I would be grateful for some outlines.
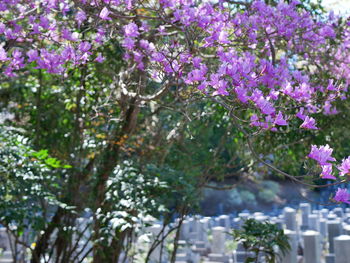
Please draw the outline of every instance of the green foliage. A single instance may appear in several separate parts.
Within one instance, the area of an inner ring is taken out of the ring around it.
[[[107,237],[124,231],[127,229],[132,229],[137,232],[142,227],[150,223],[149,219],[154,219],[154,216],[158,216],[166,211],[166,208],[163,203],[162,197],[169,187],[165,182],[159,180],[159,178],[143,174],[133,167],[131,163],[125,162],[125,163],[116,167],[113,173],[109,178],[107,182],[107,190],[105,196],[104,206],[108,207],[107,212],[103,209],[98,209],[96,215],[104,225],[103,232]]]
[[[6,226],[13,225],[19,236],[23,234],[23,228],[30,225],[33,232],[40,231],[46,222],[48,215],[44,213],[44,206],[49,211],[58,207],[66,209],[72,209],[58,198],[61,192],[60,181],[55,170],[61,168],[62,172],[67,165],[61,165],[61,162],[55,158],[50,157],[47,151],[35,151],[30,147],[29,140],[23,136],[21,130],[0,126],[0,223]]]
[[[233,230],[232,234],[236,242],[241,242],[246,251],[254,253],[254,257],[248,257],[244,263],[254,262],[258,262],[259,255],[264,254],[266,262],[271,263],[275,263],[277,259],[280,255],[276,250],[277,249],[283,254],[290,250],[290,246],[288,241],[288,237],[284,234],[283,230],[278,228],[277,225],[266,222],[260,222],[254,219],[247,219],[244,224],[241,230]]]

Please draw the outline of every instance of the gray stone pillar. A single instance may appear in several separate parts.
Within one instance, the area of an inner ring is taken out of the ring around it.
[[[285,255],[281,255],[282,257],[282,263],[297,263],[297,252],[298,246],[297,235],[295,231],[290,231],[292,230],[285,229],[284,232],[287,237],[288,237],[290,246],[291,248]]]
[[[294,231],[298,230],[297,229],[296,212],[296,210],[292,208],[288,207],[284,208],[284,220],[286,228],[287,229]]]
[[[211,249],[212,253],[219,254],[224,254],[225,252],[225,246],[226,236],[225,231],[226,231],[224,227],[214,227],[212,230],[213,237],[212,241],[212,245]]]
[[[341,207],[337,207],[333,209],[333,213],[337,215],[337,217],[339,217],[342,221],[344,217],[344,212],[342,208]]]
[[[318,232],[312,230],[308,230],[310,231],[307,231],[302,234],[304,242],[304,262],[307,263],[321,263],[321,253],[320,240],[320,236]]]
[[[162,246],[160,243],[153,251],[150,256],[150,263],[163,263],[167,262],[168,258],[167,259],[168,256],[164,247],[162,252]],[[158,224],[155,224],[151,226],[147,229],[151,232],[151,245],[155,239],[160,233],[162,229],[162,226]],[[159,261],[161,253],[162,255],[161,261],[160,259]],[[166,228],[164,233],[166,233],[167,232],[167,228]],[[162,238],[162,236],[159,236],[159,238]]]
[[[320,232],[320,226],[319,215],[315,214],[311,214],[310,216],[309,214],[309,221],[308,226],[309,224],[309,229],[312,230],[319,232]]]
[[[344,225],[343,226],[343,233],[346,235],[350,235],[350,225],[348,224]]]
[[[349,263],[350,261],[350,236],[348,235],[340,235],[342,236],[335,237],[334,240],[335,261],[335,263]]]
[[[181,223],[180,234],[179,239],[182,240],[188,240],[189,238],[190,229],[190,225],[188,220],[183,220],[182,225]]]
[[[331,221],[327,221],[328,233],[329,251],[329,253],[333,254],[334,252],[334,238],[341,235],[342,233],[342,228],[341,221],[339,220],[333,220]]]
[[[227,233],[228,232],[232,229],[231,228],[230,217],[227,215],[222,215],[218,217],[220,226],[225,228]]]
[[[206,248],[210,247],[209,246],[208,238],[209,220],[208,218],[204,218],[200,220],[200,231],[198,236],[200,241],[203,241],[205,245]]]
[[[328,233],[327,220],[323,218],[321,218],[319,222],[320,224],[320,234],[322,235],[323,239],[327,238]]]
[[[328,217],[329,211],[328,209],[324,208],[323,209],[322,208],[320,212],[322,217],[326,219]]]
[[[302,220],[301,229],[304,230],[308,229],[309,223],[309,216],[311,212],[311,207],[309,203],[302,203],[300,204],[300,208],[302,215]]]

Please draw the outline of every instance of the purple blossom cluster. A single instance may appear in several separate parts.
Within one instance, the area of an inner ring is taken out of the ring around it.
[[[338,188],[338,189],[334,197],[334,200],[338,202],[340,202],[350,204],[350,193],[348,193],[346,189]]]
[[[300,129],[318,130],[313,113],[336,114],[337,110],[333,104],[339,98],[344,99],[350,79],[350,63],[348,52],[350,45],[350,32],[345,31],[340,47],[331,51],[329,41],[336,41],[336,31],[335,18],[330,16],[329,20],[318,21],[308,12],[298,8],[298,1],[280,2],[275,6],[267,5],[264,1],[254,0],[239,12],[234,12],[221,1],[169,0],[149,1],[147,9],[143,0],[40,0],[36,1],[18,0],[3,0],[0,4],[0,63],[3,73],[11,79],[19,73],[33,68],[45,70],[49,73],[64,75],[67,69],[88,63],[105,61],[100,49],[111,39],[117,40],[123,48],[125,63],[135,70],[141,71],[154,81],[161,82],[170,78],[204,96],[228,96],[239,108],[248,109],[246,118],[252,130],[266,131],[265,130],[277,131],[295,121]],[[322,169],[322,179],[336,179],[332,173],[334,159],[331,155],[333,150],[327,145],[318,147],[313,144],[309,157],[317,161]],[[345,78],[347,83],[342,85],[331,79],[324,83],[318,81],[317,71],[303,71],[297,64],[305,63],[310,67],[325,65],[334,75],[334,79]],[[350,156],[338,167],[341,176],[348,175],[350,168]],[[334,60],[323,61],[325,51],[332,52]],[[348,200],[341,190],[338,195],[340,200]]]
[[[328,145],[318,147],[315,145],[311,145],[311,150],[308,156],[310,158],[316,160],[322,169],[321,175],[321,179],[334,180],[338,179],[333,175],[333,166],[332,162],[336,162],[336,158],[332,157],[333,149]],[[350,156],[342,160],[341,164],[336,167],[339,171],[339,176],[350,175]],[[338,188],[338,189],[334,198],[337,202],[341,202],[350,203],[350,194],[344,189]]]

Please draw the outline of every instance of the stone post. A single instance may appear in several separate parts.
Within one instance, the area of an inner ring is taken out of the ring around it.
[[[287,229],[294,231],[298,230],[297,229],[296,213],[295,209],[289,207],[285,207],[287,208],[284,208],[284,220],[286,228]]]
[[[320,236],[318,232],[312,230],[308,230],[310,231],[307,231],[302,234],[304,242],[304,262],[307,263],[321,263],[321,253],[320,240]]]
[[[309,203],[302,203],[300,204],[300,208],[302,215],[302,220],[301,229],[304,230],[308,229],[309,223],[309,216],[311,212],[311,207]]]
[[[348,235],[340,235],[342,236],[335,237],[334,240],[335,261],[335,263],[349,263],[350,261],[350,236]]]
[[[320,226],[319,215],[315,214],[311,214],[310,216],[309,214],[309,229],[312,230],[319,232],[320,232]]]
[[[292,248],[284,255],[282,255],[282,263],[297,263],[297,250],[298,248],[297,235],[295,231],[292,231],[288,229],[284,229],[284,234],[288,237],[290,246]]]
[[[332,221],[327,221],[328,233],[329,251],[329,253],[334,253],[334,238],[341,235],[342,233],[342,226],[340,220],[330,220]]]
[[[225,246],[226,236],[225,231],[227,230],[223,227],[214,227],[212,230],[213,238],[212,243],[211,252],[217,254],[224,254],[225,252]]]

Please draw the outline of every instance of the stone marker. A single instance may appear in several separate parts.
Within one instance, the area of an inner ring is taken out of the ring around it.
[[[208,248],[209,246],[208,238],[209,220],[208,218],[204,218],[200,220],[200,229],[198,235],[198,239],[199,241],[203,241],[205,243],[205,247]]]
[[[323,219],[324,217],[326,219],[328,217],[329,211],[328,209],[324,208],[322,209],[321,209],[320,213]]]
[[[4,251],[1,256],[0,259],[0,263],[13,263],[13,259],[12,252],[10,251]]]
[[[311,212],[311,207],[309,203],[302,203],[300,204],[300,208],[302,215],[302,220],[301,229],[304,230],[308,229],[309,223],[309,216]]]
[[[330,212],[327,217],[327,218],[329,221],[333,220],[337,220],[338,219],[337,215],[332,212]]]
[[[237,217],[238,218],[234,218],[232,222],[232,227],[235,229],[239,229],[241,228],[243,224],[243,220],[241,218]]]
[[[304,262],[307,263],[321,263],[321,255],[320,238],[320,234],[317,232],[312,230],[308,230],[310,231],[307,231],[302,234],[304,242]]]
[[[6,251],[10,251],[11,250],[10,241],[8,234],[6,231],[6,228],[0,228],[0,248],[1,248]]]
[[[323,239],[327,238],[328,233],[327,220],[325,218],[321,218],[319,221],[320,225],[320,234],[321,234]]]
[[[159,244],[153,251],[150,256],[150,263],[159,263],[167,262],[167,254],[165,248],[162,252],[161,244]],[[147,229],[152,233],[152,235],[151,239],[153,243],[153,241],[160,233],[162,229],[162,226],[159,224],[155,224],[151,226]],[[162,254],[162,258],[160,262],[159,262],[160,254]],[[165,234],[167,232],[166,228],[165,230]],[[161,238],[162,238],[162,236],[158,237]]]
[[[343,233],[346,235],[350,235],[350,225],[348,224],[344,225],[343,226]]]
[[[288,237],[290,246],[290,251],[288,251],[285,255],[281,255],[282,257],[282,263],[297,263],[297,253],[298,245],[297,236],[296,232],[288,229],[286,229],[285,231],[284,229],[284,234]]]
[[[327,254],[325,257],[325,263],[335,263],[335,255],[333,254]]]
[[[297,229],[296,214],[296,213],[295,209],[289,207],[285,207],[283,212],[284,214],[284,220],[286,228],[287,229],[294,231],[298,230]]]
[[[341,207],[337,207],[333,209],[333,213],[337,215],[337,217],[341,219],[342,221],[344,216],[344,213],[343,209]]]
[[[225,228],[226,232],[230,231],[231,227],[230,218],[228,215],[222,215],[218,217],[219,221],[219,224],[220,226]]]
[[[248,213],[242,212],[243,213],[239,213],[238,216],[239,217],[243,219],[243,221],[251,217],[252,216]]]
[[[189,236],[190,229],[190,225],[188,220],[183,220],[182,225],[181,223],[180,234],[180,240],[188,240]]]
[[[340,235],[342,236],[335,237],[334,240],[335,263],[349,263],[350,261],[350,236],[348,235]]]
[[[309,221],[308,226],[309,224],[309,229],[312,230],[319,232],[320,232],[320,226],[319,215],[315,214],[311,214],[310,216],[309,214]]]
[[[216,254],[224,254],[225,252],[225,245],[226,235],[225,231],[226,231],[224,227],[214,227],[212,230],[213,237],[211,251]]]
[[[342,233],[342,226],[340,220],[330,220],[332,221],[327,221],[328,235],[329,249],[329,251],[332,255],[334,252],[334,238],[341,235]]]

